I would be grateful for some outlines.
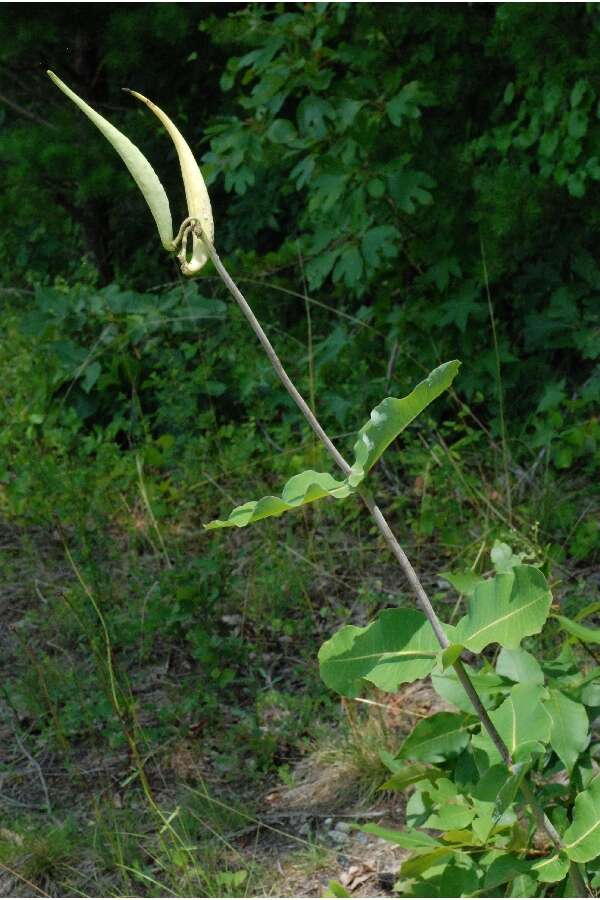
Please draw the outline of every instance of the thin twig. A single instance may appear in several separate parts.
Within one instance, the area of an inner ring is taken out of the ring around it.
[[[18,879],[39,893],[42,897],[48,897],[51,895],[48,894],[32,882],[18,872],[13,869],[9,866],[2,862],[0,862],[0,868],[5,870],[7,872],[13,877]]]
[[[485,287],[492,332],[496,367],[496,377],[499,408],[502,448],[502,454],[505,484],[505,492],[509,524],[512,526],[512,504],[508,457],[508,444],[505,420],[503,392],[502,387],[500,355],[489,283],[483,239],[481,237],[480,242]]]
[[[141,496],[151,521],[153,527],[158,538],[165,562],[168,569],[172,569],[172,564],[160,529],[152,508],[147,492],[143,474],[143,463],[139,453],[136,456],[136,464],[138,475],[138,482]]]
[[[23,754],[29,761],[38,774],[38,777],[44,794],[46,809],[49,816],[52,817],[53,813],[47,785],[43,772],[39,763],[31,754],[21,739],[16,728],[13,728],[13,733],[18,746]]]
[[[23,107],[13,100],[2,93],[0,96],[0,101],[20,115],[31,120],[38,124],[42,125],[53,130],[57,130],[57,126],[42,117]]]

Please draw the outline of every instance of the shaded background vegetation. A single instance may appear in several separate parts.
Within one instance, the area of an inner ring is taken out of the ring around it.
[[[205,537],[200,523],[266,489],[274,490],[300,466],[326,464],[210,269],[188,285],[162,251],[143,200],[116,155],[46,78],[49,67],[141,147],[167,187],[176,223],[185,213],[175,153],[157,122],[120,90],[132,86],[153,99],[176,121],[200,160],[211,192],[218,248],[326,426],[346,449],[370,408],[387,394],[402,395],[431,367],[453,356],[464,360],[455,394],[440,402],[376,475],[383,502],[394,516],[440,603],[456,600],[437,578],[439,570],[485,564],[485,549],[500,536],[554,569],[565,603],[578,604],[597,590],[599,393],[600,7],[596,4],[134,4],[4,4],[0,42],[1,385],[0,502],[6,533],[3,619],[19,627],[4,638],[6,733],[19,728],[62,776],[53,787],[59,807],[78,764],[84,808],[92,792],[81,757],[115,747],[103,789],[112,798],[131,734],[151,755],[165,743],[203,734],[201,754],[226,785],[254,768],[272,778],[297,756],[315,721],[334,718],[331,700],[317,682],[316,646],[340,620],[365,621],[376,608],[397,601],[398,585],[387,558],[354,509],[329,506],[245,533]],[[96,613],[64,551],[63,541],[105,612],[125,712],[112,706]],[[136,890],[153,867],[140,850]]]

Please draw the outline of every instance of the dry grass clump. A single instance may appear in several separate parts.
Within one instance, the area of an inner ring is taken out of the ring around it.
[[[292,784],[279,787],[267,796],[266,801],[272,809],[332,814],[343,811],[348,812],[361,809],[373,802],[381,785],[390,774],[381,756],[396,753],[403,739],[420,719],[436,711],[448,708],[433,690],[429,682],[415,682],[397,694],[374,692],[371,698],[363,700],[342,700],[346,716],[342,727],[324,738],[295,766]]]

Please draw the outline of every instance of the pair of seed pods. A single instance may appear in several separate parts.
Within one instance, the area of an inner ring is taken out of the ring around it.
[[[174,238],[170,206],[165,190],[156,173],[144,155],[130,140],[76,94],[52,72],[48,70],[48,75],[56,85],[97,127],[121,157],[142,193],[155,220],[162,243],[166,250],[173,251],[180,247],[178,256],[183,274],[189,276],[197,274],[208,259],[204,241],[214,241],[214,226],[209,196],[205,183],[197,163],[187,143],[172,121],[158,106],[136,91],[128,91],[148,106],[161,121],[174,142],[182,173],[189,216],[181,225],[178,233]],[[191,252],[187,251],[190,238],[192,242]]]

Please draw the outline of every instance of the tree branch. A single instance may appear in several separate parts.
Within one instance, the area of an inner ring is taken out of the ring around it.
[[[57,126],[20,105],[5,95],[0,92],[0,102],[12,109],[20,115],[53,130],[58,130]]]

